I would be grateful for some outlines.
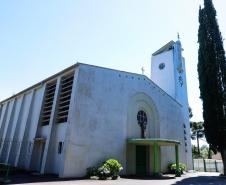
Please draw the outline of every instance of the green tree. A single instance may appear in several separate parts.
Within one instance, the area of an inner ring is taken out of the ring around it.
[[[197,140],[197,155],[201,156],[200,155],[200,150],[199,139],[203,138],[204,136],[204,131],[203,122],[190,122],[191,133],[192,131],[191,136],[192,140]]]
[[[200,148],[201,152],[201,156],[205,159],[212,159],[212,155],[215,153],[206,145],[204,145]]]
[[[192,108],[189,106],[189,110],[188,108],[189,112],[189,118],[191,119],[193,116]]]
[[[197,153],[197,147],[194,145],[192,145],[192,155],[194,159],[202,158],[207,159],[211,159],[213,154],[215,153],[210,149],[209,148],[207,145],[203,145],[200,149],[200,154]]]
[[[216,17],[216,11],[212,2],[212,0],[204,0],[204,8],[200,7],[199,14],[199,24],[198,40],[199,44],[198,63],[198,69],[200,89],[201,98],[203,102],[203,108],[204,128],[206,139],[210,146],[210,148],[218,150],[221,154],[223,159],[224,167],[224,175],[226,175],[226,121],[225,117],[226,109],[226,65],[225,52],[223,46],[222,36],[221,35]]]

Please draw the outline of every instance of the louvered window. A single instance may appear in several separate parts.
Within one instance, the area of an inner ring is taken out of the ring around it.
[[[43,101],[45,101],[42,112],[41,124],[42,126],[47,125],[49,124],[51,113],[52,108],[53,104],[54,97],[56,86],[56,81],[55,81],[52,83],[47,84],[45,95],[45,100]]]
[[[73,72],[72,74],[62,77],[61,84],[60,96],[59,100],[57,116],[57,123],[60,123],[67,122],[68,114],[69,107],[70,103],[72,88],[73,84],[74,74]]]

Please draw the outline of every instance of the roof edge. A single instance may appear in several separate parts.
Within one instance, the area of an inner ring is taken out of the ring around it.
[[[126,73],[132,75],[141,76],[145,78],[150,82],[163,93],[165,93],[170,99],[176,103],[181,107],[183,106],[174,98],[165,91],[151,79],[145,75],[132,72],[131,72],[120,70],[110,68],[98,66],[90,64],[83,63],[79,63],[77,64],[87,66],[103,69],[110,70],[118,72]]]
[[[81,65],[99,68],[104,69],[120,72],[129,74],[133,75],[140,76],[144,77],[149,81],[163,93],[165,93],[170,99],[176,103],[181,107],[183,106],[175,99],[165,91],[159,86],[155,83],[149,78],[145,75],[140,74],[131,72],[129,72],[121,70],[113,69],[105,67],[98,66],[90,64],[83,63],[79,63],[79,62],[71,66],[49,77],[36,84],[29,87],[12,96],[1,101],[0,100],[0,104],[2,104],[7,101],[20,95],[30,90],[51,80],[60,75]]]
[[[172,40],[166,44],[162,47],[153,53],[152,56],[155,56],[164,52],[165,51],[171,50],[170,49],[175,43],[176,42]]]
[[[62,70],[59,72],[39,82],[19,92],[7,98],[2,100],[1,102],[0,100],[0,104],[2,104],[7,101],[20,95],[32,89],[44,84],[45,83],[64,73],[73,69],[74,68],[78,67],[81,64],[79,63],[75,63],[75,64],[71,66],[66,68],[67,69]]]

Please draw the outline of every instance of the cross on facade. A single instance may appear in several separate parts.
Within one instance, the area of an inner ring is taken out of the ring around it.
[[[143,76],[145,71],[144,67],[143,66],[141,69],[142,73]]]
[[[178,31],[177,36],[178,40],[180,40],[180,36]]]

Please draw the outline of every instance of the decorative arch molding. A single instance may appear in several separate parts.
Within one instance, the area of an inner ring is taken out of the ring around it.
[[[129,98],[128,106],[127,121],[127,138],[139,138],[140,136],[140,127],[137,122],[137,115],[138,111],[142,110],[143,111],[147,114],[147,125],[146,136],[150,138],[158,138],[160,135],[160,129],[159,127],[160,123],[159,118],[159,114],[156,106],[152,98],[146,94],[142,92],[138,92],[140,93],[136,93]]]
[[[152,98],[148,95],[142,92],[139,92],[134,94],[130,97],[128,101],[127,118],[127,139],[136,138],[141,138],[141,130],[140,125],[138,125],[137,117],[137,113],[141,110],[145,112],[147,117],[146,137],[149,138],[159,138],[160,134],[160,126],[159,113],[155,103]],[[134,145],[129,145],[127,144],[125,153],[126,155],[126,173],[131,175],[135,175],[136,173],[136,146]],[[149,159],[149,163],[153,163],[152,158]],[[147,170],[150,172],[152,171],[151,167]],[[148,152],[150,152],[154,150],[150,148]]]

